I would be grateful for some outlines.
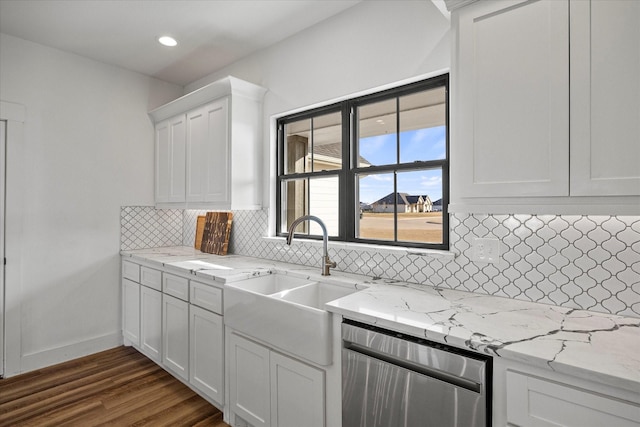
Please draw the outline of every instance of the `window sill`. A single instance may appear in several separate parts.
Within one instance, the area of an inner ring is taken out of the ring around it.
[[[329,249],[339,249],[359,251],[372,250],[378,252],[399,255],[415,256],[453,260],[455,257],[455,253],[450,251],[393,246],[377,245],[358,243],[335,241],[329,241]],[[322,246],[322,240],[295,238],[292,244],[299,242],[314,246]],[[272,237],[264,236],[260,239],[269,242],[286,244],[286,237]]]

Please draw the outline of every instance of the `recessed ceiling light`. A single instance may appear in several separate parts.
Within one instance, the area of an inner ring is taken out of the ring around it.
[[[168,36],[162,36],[158,38],[158,42],[164,46],[173,47],[177,45],[177,41],[172,37]]]

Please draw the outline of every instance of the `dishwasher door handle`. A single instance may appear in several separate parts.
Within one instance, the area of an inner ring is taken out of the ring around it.
[[[344,341],[344,348],[364,355],[411,371],[420,374],[449,383],[476,393],[481,393],[481,384],[474,381],[451,374],[437,369],[414,362],[380,351],[352,342]]]

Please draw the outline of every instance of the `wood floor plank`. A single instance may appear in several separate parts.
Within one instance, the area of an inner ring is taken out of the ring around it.
[[[71,361],[6,379],[0,379],[0,427],[11,426],[129,426],[173,426],[228,427],[222,420],[222,413],[160,367],[132,348],[123,346]]]

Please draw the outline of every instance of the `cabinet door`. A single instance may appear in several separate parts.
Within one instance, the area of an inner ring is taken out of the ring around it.
[[[125,340],[125,344],[139,346],[140,342],[140,285],[130,280],[123,278],[122,281],[122,296],[123,300],[122,304],[123,316],[123,336]]]
[[[142,352],[148,357],[157,363],[161,363],[162,323],[162,294],[158,291],[145,286],[140,286],[140,347]]]
[[[297,427],[301,426],[312,427],[323,427],[325,411],[324,394],[324,372],[285,356],[272,352],[270,356],[271,382],[271,409],[272,425],[280,427]]]
[[[229,401],[232,412],[248,422],[254,427],[267,427],[271,425],[270,402],[270,390],[269,349],[231,333],[229,336],[230,354],[229,367]]]
[[[187,114],[187,202],[206,202],[229,203],[229,159],[227,98],[223,98],[191,112]]]
[[[186,139],[185,116],[181,115],[157,124],[155,130],[155,199],[156,203],[164,203],[185,202],[185,197],[186,163],[185,159],[186,151]]]
[[[508,371],[506,376],[507,390],[507,416],[509,424],[524,427],[555,427],[559,426],[576,427],[598,427],[605,426],[628,427],[638,427],[640,423],[640,407],[628,402],[608,397],[570,386],[515,372]]]
[[[213,313],[195,306],[190,305],[190,323],[189,327],[190,335],[190,384],[219,404],[224,405],[224,327],[222,317]]]
[[[571,194],[577,196],[640,195],[640,2],[620,0],[602,1],[585,1],[571,1]]]
[[[189,376],[189,306],[187,302],[178,299],[165,294],[162,297],[163,304],[162,315],[162,359],[163,365],[177,376],[188,382]]]
[[[479,1],[460,10],[458,17],[458,37],[454,59],[452,90],[452,137],[451,148],[452,182],[456,181],[455,190],[461,197],[568,196],[569,134],[569,32],[568,1],[509,1]]]

